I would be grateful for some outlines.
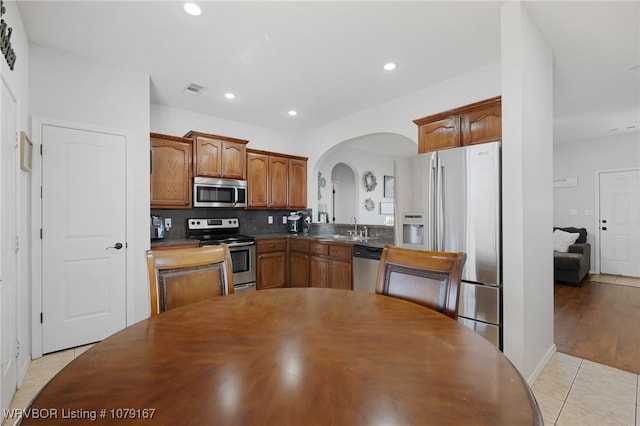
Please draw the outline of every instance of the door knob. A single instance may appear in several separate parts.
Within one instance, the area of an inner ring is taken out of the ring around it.
[[[601,229],[606,231],[607,229],[607,227],[602,227]]]
[[[602,223],[607,223],[607,220],[604,220],[603,218]]]
[[[104,250],[107,250],[111,248],[114,248],[118,250],[122,248],[123,246],[123,244],[119,242],[114,245],[115,246],[108,247]]]

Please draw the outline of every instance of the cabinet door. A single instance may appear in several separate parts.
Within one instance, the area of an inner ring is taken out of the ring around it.
[[[195,158],[195,175],[203,177],[222,177],[222,142],[223,141],[205,137],[199,136],[195,138],[195,149],[196,153]]]
[[[304,253],[292,252],[289,255],[289,287],[309,287],[309,255]]]
[[[471,111],[462,116],[462,145],[468,145],[497,141],[501,141],[501,102],[494,103]]]
[[[441,149],[451,148],[461,146],[460,127],[460,116],[452,116],[447,118],[429,123],[423,124],[419,127],[419,140],[418,153],[430,152]]]
[[[273,156],[269,156],[269,177],[270,201],[268,207],[273,208],[288,208],[288,203],[287,197],[288,191],[288,159],[281,157]]]
[[[289,207],[303,209],[307,207],[307,162],[302,160],[293,159],[289,159],[288,186],[288,193]]]
[[[286,252],[272,252],[272,253],[257,254],[257,277],[256,288],[259,290],[273,288],[281,288],[285,287],[286,281]]]
[[[223,141],[221,145],[221,170],[223,178],[236,179],[245,179],[245,169],[246,149],[245,144],[226,141]]]
[[[330,259],[324,257],[316,256],[310,256],[309,261],[309,287],[315,287],[330,288]]]
[[[330,271],[331,279],[331,288],[341,289],[352,290],[353,286],[353,281],[352,262],[342,261],[333,259],[335,260],[331,260],[331,273]]]
[[[259,208],[266,208],[268,205],[268,192],[269,184],[268,180],[269,166],[269,156],[256,153],[247,153],[247,170],[248,192],[248,198],[247,203],[248,207]]]
[[[166,139],[161,137],[151,136],[150,144],[151,148],[150,204],[150,208],[191,208],[192,194],[191,178],[192,174],[192,143],[189,139],[177,138]]]

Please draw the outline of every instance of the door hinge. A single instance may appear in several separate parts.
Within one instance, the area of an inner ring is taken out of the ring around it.
[[[40,322],[42,325],[43,321],[43,312],[41,312],[40,317]]]
[[[18,358],[20,353],[20,340],[18,339],[16,339],[16,353],[15,357]]]
[[[43,188],[41,185],[40,197],[42,200],[43,196]]]
[[[43,230],[44,229],[40,228],[40,239],[43,239]]]
[[[40,144],[40,154],[42,157],[43,153],[43,144]]]

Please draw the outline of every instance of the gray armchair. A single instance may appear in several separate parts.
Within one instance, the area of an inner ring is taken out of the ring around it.
[[[554,251],[554,280],[561,283],[576,286],[583,280],[590,270],[591,247],[587,240],[587,232],[585,228],[576,228],[571,227],[567,228],[553,228],[572,233],[580,233],[580,236],[574,244],[570,245],[567,252],[560,252]]]

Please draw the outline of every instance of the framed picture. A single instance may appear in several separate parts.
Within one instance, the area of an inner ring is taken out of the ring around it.
[[[380,214],[383,215],[391,215],[394,213],[393,210],[393,203],[391,202],[380,202]]]
[[[384,194],[384,198],[393,198],[394,196],[394,177],[392,176],[386,176],[385,174],[384,179],[384,188],[383,186]]]
[[[33,146],[32,142],[24,131],[21,132],[20,145],[20,165],[22,170],[29,172],[31,172],[32,168],[33,154]]]

